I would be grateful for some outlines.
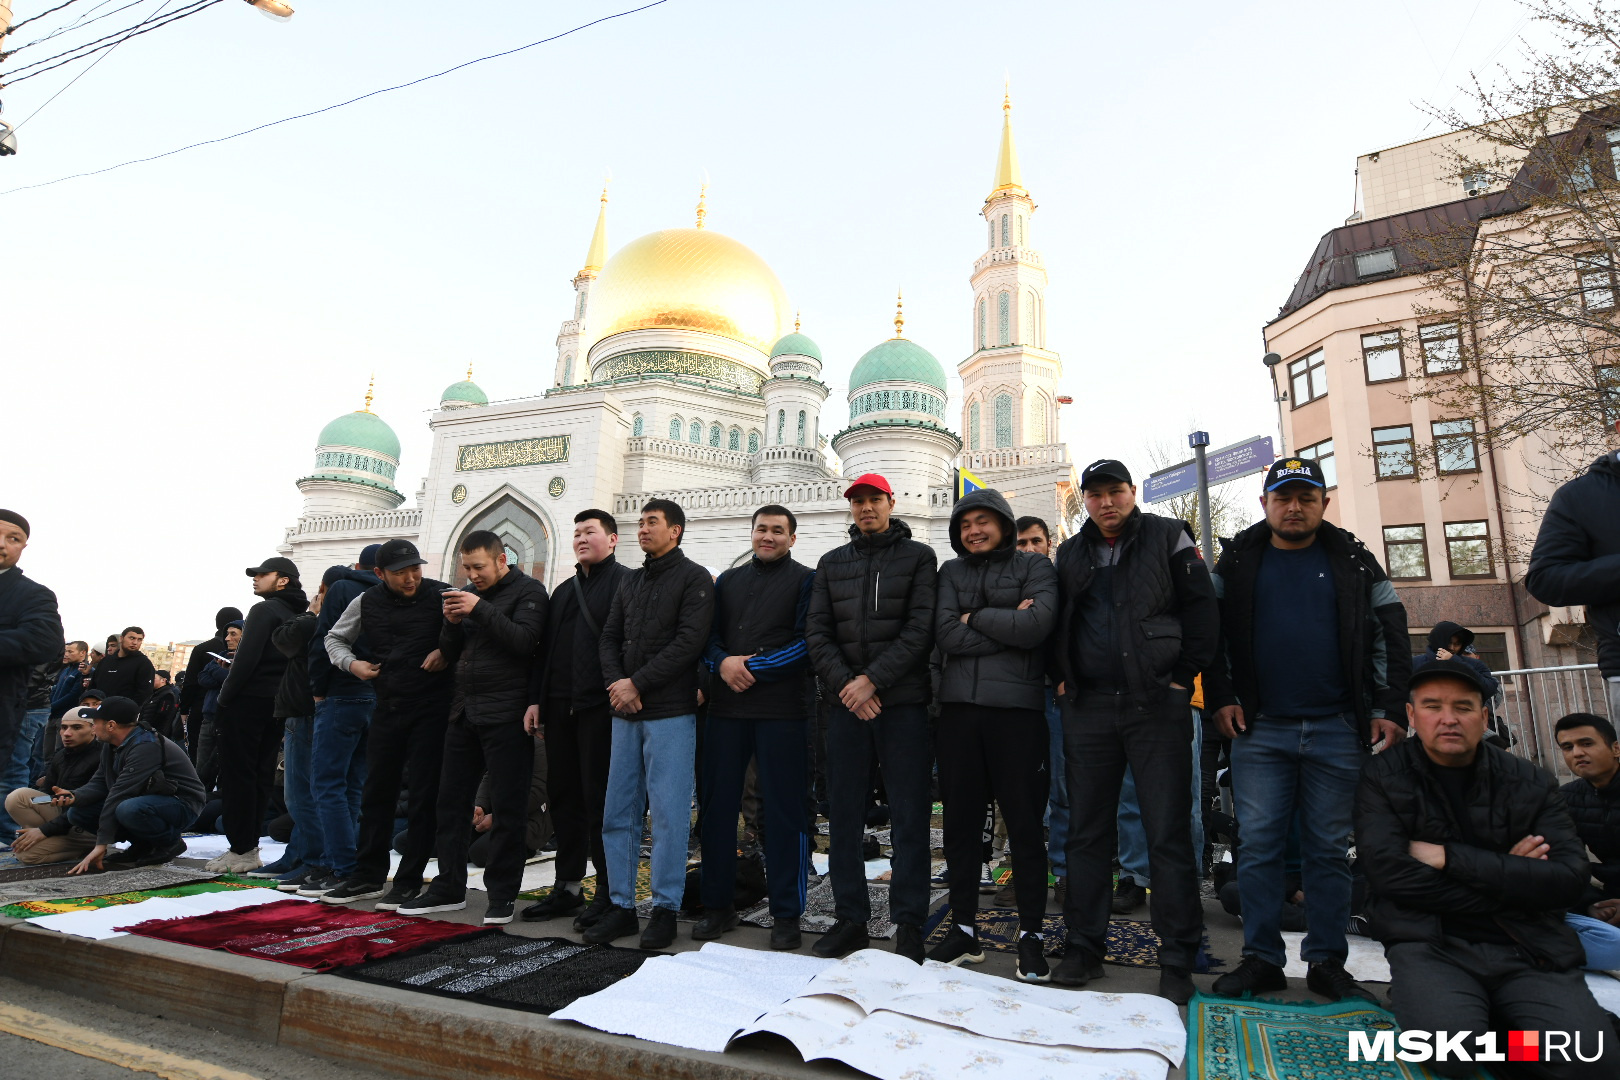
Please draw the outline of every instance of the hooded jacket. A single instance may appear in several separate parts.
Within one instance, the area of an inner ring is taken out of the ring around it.
[[[144,725],[137,725],[120,746],[102,743],[98,769],[88,781],[74,790],[76,806],[100,805],[96,842],[101,845],[111,845],[117,840],[119,828],[116,813],[118,806],[127,799],[146,794],[168,793],[179,799],[192,820],[201,810],[205,801],[205,791],[192,763],[183,748]],[[65,835],[71,826],[68,814],[63,814],[40,826],[46,836]],[[162,790],[148,792],[149,785]]]
[[[652,720],[693,713],[697,707],[697,668],[713,621],[714,587],[706,568],[692,561],[679,546],[660,557],[647,557],[642,567],[629,573],[615,597],[604,625],[599,651],[605,687],[628,676],[641,696],[642,708],[626,720]]]
[[[1598,664],[1604,678],[1620,678],[1620,461],[1611,453],[1594,462],[1584,474],[1565,483],[1555,492],[1543,517],[1529,563],[1525,584],[1533,597],[1551,606],[1586,606],[1587,621],[1596,631]]]
[[[864,674],[876,686],[881,705],[929,705],[932,697],[928,663],[933,646],[937,580],[937,557],[931,547],[913,539],[909,525],[893,516],[886,531],[869,535],[850,525],[850,542],[824,554],[818,562],[806,627],[806,641],[812,664],[833,697],[857,676]]]
[[[1440,622],[1434,626],[1427,636],[1427,650],[1413,658],[1413,669],[1438,659],[1437,652],[1440,648],[1450,650],[1450,643],[1453,638],[1459,638],[1464,649],[1471,645],[1475,639],[1474,632],[1454,622]],[[1451,658],[1471,668],[1481,677],[1488,689],[1486,700],[1487,707],[1500,690],[1500,684],[1485,663],[1476,656],[1466,655],[1459,651]]]
[[[1058,577],[1050,558],[1017,550],[1016,518],[1001,492],[984,488],[967,495],[956,504],[951,517],[951,546],[959,555],[939,567],[935,633],[941,659],[940,702],[968,703],[995,708],[1040,710],[1044,709],[1048,641],[1057,621]],[[991,511],[1001,520],[1001,544],[986,554],[970,554],[960,536],[962,517],[980,508]],[[1034,601],[1030,608],[1019,610],[1024,600]]]
[[[459,623],[443,622],[438,642],[442,654],[454,664],[455,680],[451,717],[462,715],[473,725],[521,724],[528,702],[528,680],[544,631],[550,601],[543,585],[517,567],[509,567],[505,575],[486,591],[468,588],[480,600]]]
[[[196,683],[196,677],[203,669],[214,662],[209,653],[226,654],[225,631],[230,622],[243,620],[243,613],[235,607],[223,607],[216,612],[215,621],[216,633],[213,637],[194,647],[189,656],[179,700],[179,708],[182,715],[188,716],[201,707],[203,698],[203,688]]]
[[[333,666],[325,648],[326,637],[354,600],[367,590],[376,586],[381,579],[372,570],[357,570],[344,566],[333,566],[322,576],[327,589],[308,650],[308,675],[311,693],[314,698],[337,697],[375,697],[375,689],[370,681],[358,679],[346,671]],[[352,647],[355,658],[370,661],[376,660],[367,637],[362,633]]]
[[[307,610],[309,599],[298,582],[294,579],[280,591],[267,595],[249,611],[244,622],[243,633],[225,682],[221,689],[218,703],[221,710],[229,709],[238,699],[255,698],[274,700],[287,666],[287,657],[271,643],[271,637],[275,629],[284,622]]]
[[[574,577],[560,584],[557,592],[551,598],[545,642],[537,654],[529,685],[529,704],[541,705],[549,699],[566,700],[570,711],[609,709],[601,661],[600,634],[607,620],[615,595],[632,571],[611,554],[590,568],[576,564]],[[590,621],[581,614],[579,598],[583,594]],[[566,670],[566,676],[558,679],[552,666]]]

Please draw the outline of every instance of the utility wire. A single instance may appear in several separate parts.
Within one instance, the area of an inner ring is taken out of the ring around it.
[[[4,81],[0,86],[9,86],[74,62],[99,51],[114,48],[129,38],[146,33],[199,12],[220,2],[220,0],[197,0],[188,7],[178,10],[159,22],[153,23],[152,18],[99,39],[76,46],[54,56],[0,74]],[[16,76],[16,72],[27,71],[31,68],[39,68],[24,75]],[[51,64],[54,59],[61,62]]]
[[[29,18],[12,24],[8,30],[8,34],[32,22],[70,6],[79,0],[65,0],[65,2]]]
[[[85,68],[13,128],[13,132],[17,131],[42,111],[113,52],[127,37],[112,45]],[[155,20],[173,0],[164,0],[162,5],[139,26]],[[137,36],[131,33],[130,37]]]
[[[319,115],[386,93],[411,87],[455,72],[479,63],[512,55],[540,45],[550,43],[606,22],[642,12],[669,2],[669,0],[653,0],[647,4],[599,18],[535,42],[471,60],[441,71],[403,83],[373,91],[329,106],[262,124],[229,135],[201,141],[159,154],[127,161],[115,165],[35,184],[25,185],[0,192],[0,196],[49,186],[66,181],[98,175],[133,165],[159,160],[199,147],[221,143],[283,124]]]
[[[22,50],[55,38],[71,31],[91,24],[146,2],[146,0],[130,0],[132,1],[94,18],[83,18],[71,24],[62,27],[42,37],[7,51],[0,52],[0,59],[14,55]],[[87,16],[113,0],[102,0],[100,4],[85,13]]]

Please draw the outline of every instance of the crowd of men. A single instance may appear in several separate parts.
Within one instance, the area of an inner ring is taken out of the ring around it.
[[[1241,963],[1212,983],[1215,994],[1241,996],[1287,988],[1283,925],[1302,892],[1307,989],[1332,1001],[1374,997],[1346,972],[1347,932],[1364,919],[1389,952],[1396,1016],[1414,1029],[1609,1028],[1579,971],[1620,964],[1620,758],[1608,719],[1579,713],[1558,722],[1558,740],[1576,780],[1559,792],[1549,774],[1487,739],[1496,680],[1467,651],[1469,632],[1445,623],[1414,670],[1404,607],[1373,553],[1323,516],[1331,500],[1320,466],[1297,457],[1272,464],[1260,495],[1265,517],[1230,540],[1211,571],[1185,522],[1142,512],[1128,467],[1104,458],[1082,472],[1086,522],[1054,552],[1046,522],[1016,515],[998,491],[973,491],[952,510],[949,561],[911,535],[885,478],[869,473],[849,483],[850,539],[809,566],[793,558],[798,522],[789,507],[762,505],[751,518],[752,558],[716,577],[684,554],[682,506],[652,498],[637,521],[640,566],[618,561],[619,522],[594,508],[574,518],[575,572],[552,593],[509,561],[500,537],[480,530],[461,540],[450,584],[423,576],[424,558],[407,539],[372,546],[306,591],[294,562],[277,556],[247,569],[257,603],[217,614],[218,637],[197,648],[178,694],[143,656],[138,626],[109,641],[98,663],[83,641],[68,643],[44,707],[54,752],[31,773],[28,672],[64,647],[53,595],[16,568],[29,525],[0,510],[0,748],[13,747],[3,779],[16,849],[39,857],[84,852],[80,867],[167,859],[215,786],[228,849],[208,869],[276,878],[278,887],[337,904],[366,901],[409,916],[465,908],[470,845],[483,851],[489,925],[513,920],[537,812],[555,829],[556,883],[522,918],[569,918],[586,941],[669,946],[685,899],[695,791],[701,852],[699,941],[719,938],[738,924],[738,812],[761,839],[774,949],[799,949],[816,809],[826,814],[836,923],[812,948],[830,958],[869,946],[871,907],[862,850],[875,805],[886,807],[892,853],[889,905],[896,954],[957,964],[984,960],[976,924],[990,806],[1005,825],[1018,918],[1017,977],[1077,988],[1102,977],[1109,915],[1147,893],[1165,998],[1187,1002],[1203,936],[1207,765],[1225,745],[1236,820],[1235,881],[1245,936]],[[1554,500],[1529,584],[1596,612],[1604,675],[1620,688],[1620,540],[1589,509]],[[930,808],[939,793],[951,926],[925,953],[930,877]],[[277,863],[261,865],[258,840],[271,809],[279,760],[293,838]],[[1620,517],[1620,469],[1608,457],[1578,483]],[[1042,935],[1050,868],[1067,932],[1055,971]],[[652,915],[636,914],[638,865],[648,860]],[[1586,1075],[1578,1062],[1548,1075]]]

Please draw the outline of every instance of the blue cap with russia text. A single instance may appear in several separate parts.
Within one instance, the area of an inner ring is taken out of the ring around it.
[[[1281,458],[1274,462],[1267,473],[1263,490],[1268,493],[1276,490],[1284,484],[1295,481],[1303,482],[1319,488],[1326,489],[1325,475],[1319,463],[1315,459],[1293,458]]]

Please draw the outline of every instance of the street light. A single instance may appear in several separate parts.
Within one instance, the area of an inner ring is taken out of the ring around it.
[[[294,10],[289,5],[278,0],[245,0],[267,17],[279,22],[286,22],[293,16]]]
[[[5,120],[0,120],[0,156],[10,156],[17,154],[17,141],[14,129]]]
[[[1282,424],[1283,415],[1281,404],[1285,397],[1284,393],[1279,390],[1277,379],[1277,367],[1281,364],[1283,359],[1281,355],[1275,352],[1267,352],[1263,357],[1262,362],[1267,368],[1272,382],[1274,394],[1274,402],[1277,407],[1278,418],[1279,456],[1287,456],[1287,440]]]

